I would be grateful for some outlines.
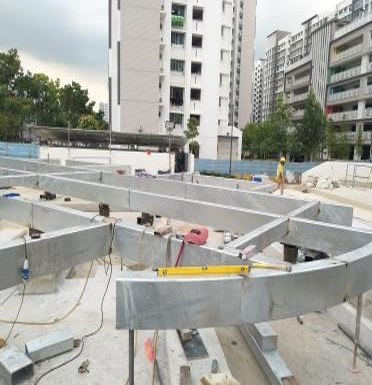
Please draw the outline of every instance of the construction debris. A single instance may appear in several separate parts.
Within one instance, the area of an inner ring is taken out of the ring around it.
[[[181,366],[180,369],[180,385],[190,385],[192,384],[191,379],[191,371],[190,366]]]
[[[87,358],[87,360],[83,361],[83,363],[79,366],[78,371],[80,374],[89,373],[89,369],[88,368],[90,364],[90,362]]]
[[[229,373],[221,373],[215,374],[211,373],[202,377],[200,381],[204,385],[240,385],[240,383]]]
[[[340,186],[340,182],[336,179],[330,176],[325,176],[310,175],[306,176],[302,182],[303,188],[307,188],[330,189],[339,188]]]

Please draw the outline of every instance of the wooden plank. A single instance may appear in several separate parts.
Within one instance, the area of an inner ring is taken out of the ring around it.
[[[180,385],[191,385],[191,371],[190,366],[181,366],[180,369]]]

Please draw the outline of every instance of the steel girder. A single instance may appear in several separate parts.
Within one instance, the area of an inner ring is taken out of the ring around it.
[[[330,259],[295,266],[292,273],[268,271],[253,271],[248,279],[239,277],[159,278],[152,272],[125,273],[117,283],[117,327],[133,329],[159,329],[229,325],[283,318],[335,305],[372,288],[372,276],[368,273],[372,267],[372,232],[351,229],[352,207],[333,205],[281,197],[244,190],[254,186],[246,183],[230,188],[232,181],[186,175],[168,179],[145,180],[103,171],[96,172],[91,169],[67,167],[0,157],[0,166],[4,168],[0,177],[0,185],[24,185],[105,203],[128,210],[143,211],[243,234],[240,238],[230,243],[222,250],[205,246],[186,245],[183,261],[186,265],[221,264],[245,264],[241,249],[254,244],[258,253],[275,241],[328,253]],[[30,270],[33,277],[55,272],[82,262],[107,254],[112,233],[112,222],[77,211],[41,203],[2,199],[0,203],[0,217],[36,227],[47,232],[38,240],[28,240],[26,245],[30,258]],[[116,224],[112,251],[121,257],[137,261],[153,267],[174,265],[181,242],[174,237],[164,238],[155,236],[153,230],[122,221]],[[19,240],[0,247],[0,289],[14,285],[22,279],[19,270],[24,259],[24,240]]]

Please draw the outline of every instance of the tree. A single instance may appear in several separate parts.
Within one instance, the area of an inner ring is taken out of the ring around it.
[[[319,154],[319,152],[322,142],[325,124],[325,116],[321,107],[315,96],[313,89],[311,88],[307,98],[303,121],[297,128],[297,140],[302,152],[305,156],[305,160],[310,160]]]
[[[13,94],[16,79],[20,76],[21,72],[21,62],[18,53],[17,49],[11,49],[6,53],[0,52],[0,85],[4,86],[8,94]]]
[[[194,139],[199,135],[198,122],[196,118],[195,117],[191,117],[188,121],[187,128],[184,132],[186,138],[190,141],[189,144],[189,149],[192,154],[197,158],[199,157],[200,144]]]
[[[73,81],[71,85],[66,85],[59,91],[60,106],[63,112],[64,120],[68,123],[73,127],[77,127],[79,120],[81,115],[89,115],[93,113],[94,102],[90,102],[87,89],[82,89],[80,85]]]
[[[360,160],[363,152],[363,133],[361,129],[358,129],[357,134],[355,146],[355,152],[358,159],[359,160]]]
[[[82,115],[79,120],[77,127],[78,128],[82,129],[99,130],[104,130],[107,128],[107,124],[104,124],[107,122],[101,121],[99,119],[99,114],[91,114],[89,115]]]
[[[200,145],[197,141],[193,140],[194,141],[189,142],[189,149],[191,153],[196,157],[194,158],[199,158]]]
[[[287,143],[288,130],[292,116],[292,110],[285,102],[281,94],[277,99],[274,110],[269,118],[268,124],[268,129],[270,133],[270,137],[271,141],[270,146],[272,150],[272,155],[277,157],[281,154],[285,154],[288,150]]]
[[[196,138],[199,134],[198,126],[198,122],[196,118],[194,117],[190,117],[189,121],[188,119],[187,129],[188,130],[184,131],[185,136],[188,140],[192,140]]]
[[[328,158],[332,158],[336,157],[337,153],[337,139],[335,129],[329,121],[327,125],[326,128],[326,140],[328,152]]]
[[[348,159],[349,155],[349,146],[347,140],[347,128],[345,124],[346,123],[342,123],[340,127],[340,131],[337,136],[336,155],[337,159]]]

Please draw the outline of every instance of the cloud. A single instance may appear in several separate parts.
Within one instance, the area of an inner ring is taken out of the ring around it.
[[[71,76],[67,81],[76,80],[86,85],[92,94],[98,95],[96,101],[107,100],[107,93],[102,91],[105,87],[108,67],[107,16],[108,9],[106,0],[1,0],[0,11],[0,46],[2,50],[17,48],[22,55],[26,65],[35,72],[44,72],[49,76],[63,79],[67,76]]]
[[[83,88],[89,90],[89,95],[90,99],[96,102],[95,109],[98,110],[99,102],[103,101],[104,102],[108,100],[107,75],[105,72],[103,73],[87,68],[86,71],[82,72],[79,66],[72,65],[49,61],[47,62],[43,61],[29,53],[25,52],[20,52],[23,68],[33,73],[41,72],[53,79],[60,79],[61,85],[70,84],[73,80],[78,81]]]

